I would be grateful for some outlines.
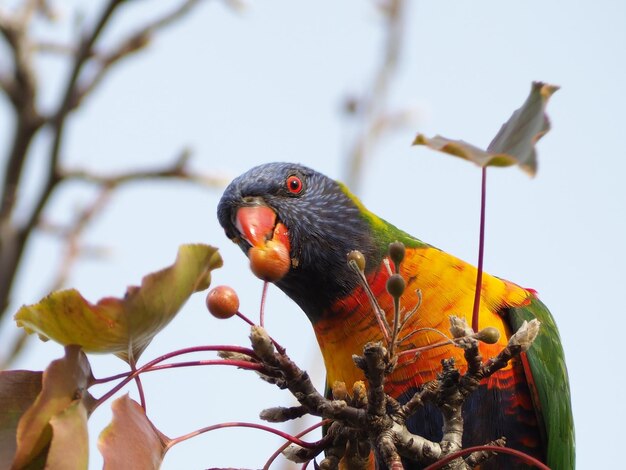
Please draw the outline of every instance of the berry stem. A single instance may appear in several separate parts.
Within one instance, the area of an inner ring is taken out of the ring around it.
[[[239,310],[236,314],[238,317],[251,326],[256,326],[256,324],[246,316],[242,313]],[[270,336],[270,339],[276,348],[279,352],[279,353],[284,354],[286,350],[284,347],[283,347]]]
[[[264,328],[265,306],[267,295],[267,293],[269,284],[268,280],[263,282],[263,287],[260,306],[260,311],[259,322],[260,326]]]
[[[476,284],[475,293],[472,316],[472,328],[474,331],[478,331],[479,326],[479,313],[482,284],[485,237],[486,189],[486,167],[482,167],[481,188],[480,224],[479,235],[479,248],[477,270]]]

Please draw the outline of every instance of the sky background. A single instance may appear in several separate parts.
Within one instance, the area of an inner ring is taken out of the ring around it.
[[[623,354],[620,325],[626,310],[623,300],[626,258],[626,162],[623,145],[626,71],[626,3],[619,1],[437,1],[411,1],[406,15],[406,35],[398,73],[390,98],[392,111],[411,110],[414,120],[378,143],[363,173],[360,196],[368,209],[423,240],[474,263],[477,255],[480,170],[469,163],[410,145],[416,133],[438,134],[486,146],[509,115],[524,102],[533,79],[561,85],[548,106],[554,129],[539,143],[539,173],[533,180],[517,169],[489,170],[485,270],[538,291],[560,327],[571,380],[579,468],[608,468],[621,459],[625,380],[617,359]],[[200,172],[231,178],[260,163],[280,160],[304,163],[340,180],[345,176],[345,157],[358,129],[341,111],[345,98],[366,92],[380,58],[381,18],[370,1],[248,1],[240,13],[218,1],[205,1],[192,15],[159,35],[147,50],[120,65],[72,118],[62,155],[65,166],[106,173],[165,165],[185,147],[193,149],[192,166]],[[180,243],[203,242],[219,246],[226,265],[212,276],[215,284],[230,284],[240,293],[242,312],[256,318],[262,288],[238,248],[226,239],[214,214],[222,191],[172,181],[134,184],[116,192],[107,210],[86,233],[86,243],[111,249],[106,260],[79,262],[67,283],[93,301],[108,295],[122,296],[127,285],[139,283],[142,276],[172,263]],[[294,402],[291,397],[244,371],[216,367],[158,372],[144,375],[149,417],[170,438],[221,421],[257,421],[262,408]],[[162,468],[260,467],[282,442],[256,430],[228,430],[209,433],[171,449]],[[248,327],[236,320],[218,321],[204,309],[204,294],[196,294],[143,354],[143,361],[182,347],[204,344],[247,344]],[[272,287],[267,305],[267,328],[322,389],[324,374],[315,338],[307,318],[279,291]],[[12,311],[43,296],[61,257],[58,242],[41,234],[32,240],[13,300]],[[122,7],[102,40],[110,42],[175,2],[143,1]],[[96,193],[92,187],[74,182],[54,197],[45,218],[63,222]],[[44,105],[55,101],[66,70],[60,61],[48,58],[39,64]],[[41,369],[63,352],[57,344],[34,341],[15,368]],[[31,203],[42,176],[42,135],[28,164],[22,207]],[[110,419],[109,406],[103,406],[92,415],[90,469],[102,468],[95,437]],[[100,377],[123,371],[125,364],[114,358],[92,356],[93,373]],[[58,25],[43,32],[71,38],[71,2],[65,2]],[[9,137],[7,102],[0,100],[0,144]],[[284,427],[292,432],[305,428],[310,422],[302,421]],[[6,51],[0,49],[0,68],[6,65]],[[95,2],[88,19],[102,2]]]

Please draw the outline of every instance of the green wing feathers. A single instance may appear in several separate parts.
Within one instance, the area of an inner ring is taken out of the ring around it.
[[[547,463],[554,470],[565,470],[575,468],[575,438],[568,377],[561,341],[554,319],[546,307],[540,300],[533,296],[530,306],[509,308],[509,320],[513,331],[517,330],[524,320],[538,319],[541,323],[541,328],[538,336],[526,354],[525,368],[535,408],[540,422],[544,424],[546,431]]]

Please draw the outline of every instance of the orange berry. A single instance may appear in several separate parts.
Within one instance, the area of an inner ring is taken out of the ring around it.
[[[262,280],[273,282],[277,281],[286,275],[290,268],[291,263],[288,248],[284,245],[274,240],[268,240],[264,246],[260,247],[251,247],[248,253],[250,261],[250,266],[253,273]]]
[[[232,317],[238,312],[240,303],[237,293],[230,286],[218,286],[210,290],[206,299],[206,304],[209,311],[213,316],[219,319],[226,319]]]

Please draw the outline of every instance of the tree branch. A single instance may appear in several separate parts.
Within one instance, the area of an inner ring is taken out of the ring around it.
[[[363,371],[368,383],[367,392],[361,382],[354,384],[352,397],[348,396],[344,383],[333,384],[333,400],[323,397],[313,386],[307,374],[296,366],[286,354],[277,352],[264,329],[254,325],[250,336],[253,349],[264,368],[281,388],[288,388],[301,405],[293,408],[273,408],[262,411],[261,418],[276,422],[302,416],[306,412],[333,421],[324,441],[326,456],[320,464],[320,469],[335,470],[343,458],[350,458],[354,468],[367,468],[368,449],[374,449],[389,469],[403,469],[401,456],[425,464],[430,464],[462,450],[463,424],[462,406],[466,398],[477,389],[481,381],[506,365],[511,358],[530,347],[538,332],[539,324],[536,320],[525,324],[510,338],[507,346],[494,358],[483,364],[478,345],[480,340],[463,319],[453,317],[451,323],[455,344],[464,349],[468,367],[466,374],[461,374],[452,359],[442,361],[442,371],[437,380],[427,383],[403,406],[384,392],[385,377],[392,372],[395,361],[381,343],[369,343],[364,347],[363,355],[354,357],[355,364]],[[407,420],[428,401],[438,407],[443,417],[443,436],[441,442],[433,442],[409,431],[406,425]],[[460,469],[474,468],[494,454],[493,447],[506,445],[502,438],[479,447],[466,459],[458,457],[448,464],[449,468]],[[291,446],[286,456],[300,462],[305,461],[318,453],[322,449],[302,450]]]
[[[373,145],[380,137],[383,131],[402,122],[406,121],[405,113],[401,113],[391,118],[386,110],[389,91],[392,80],[397,70],[397,66],[404,36],[404,12],[406,5],[405,0],[387,0],[380,5],[385,25],[385,36],[382,56],[380,65],[376,72],[369,90],[364,97],[347,101],[346,108],[349,114],[361,119],[362,128],[347,156],[346,175],[346,184],[357,192],[364,163],[368,153]]]

